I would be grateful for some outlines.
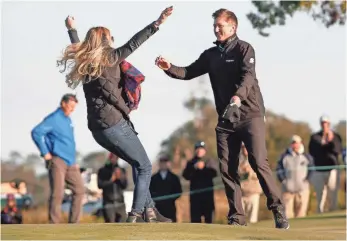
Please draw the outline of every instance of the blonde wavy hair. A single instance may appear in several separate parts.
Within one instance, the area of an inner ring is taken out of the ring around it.
[[[72,44],[66,47],[60,60],[57,61],[57,67],[61,66],[64,68],[59,72],[63,73],[69,69],[71,70],[66,74],[66,82],[69,87],[74,89],[81,83],[83,84],[100,77],[103,73],[104,69],[113,65],[116,62],[112,58],[113,49],[110,45],[113,40],[108,29],[104,27],[92,27],[87,33],[83,42]]]

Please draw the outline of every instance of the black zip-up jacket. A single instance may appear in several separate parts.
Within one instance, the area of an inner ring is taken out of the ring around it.
[[[328,168],[324,169],[317,169],[317,171],[329,171],[333,169],[335,169],[335,167],[327,167],[328,166],[332,166],[339,165],[338,158],[342,153],[343,148],[342,147],[342,141],[340,135],[335,132],[334,133],[334,137],[332,141],[323,145],[322,142],[323,132],[321,131],[319,132],[315,133],[311,136],[309,144],[309,152],[312,157],[313,157],[315,166],[319,167],[323,167],[325,166]]]
[[[126,172],[124,168],[121,168],[116,164],[117,165],[112,165],[111,163],[107,163],[104,167],[100,168],[98,172],[98,188],[102,189],[103,201],[104,204],[111,203],[124,203],[124,197],[123,190],[126,189],[128,184],[126,176]],[[118,179],[113,182],[111,180],[112,175],[116,168],[120,168],[123,174],[123,178],[122,179]]]
[[[240,108],[241,116],[241,120],[257,117],[262,117],[266,114],[262,96],[256,76],[255,67],[255,52],[252,46],[248,43],[239,39],[235,34],[227,40],[226,43],[222,44],[215,42],[217,46],[211,48],[204,51],[197,60],[187,67],[179,67],[171,64],[171,68],[164,72],[171,77],[178,79],[189,80],[208,73],[213,91],[217,112],[220,118],[227,105],[231,102],[231,98],[236,95],[241,99],[242,106]]]
[[[204,160],[206,166],[202,169],[197,169],[193,166],[202,159],[195,156],[192,160],[188,161],[184,170],[182,174],[183,178],[190,181],[190,191],[193,191],[203,189],[207,189],[200,193],[196,193],[191,195],[191,200],[195,200],[201,202],[202,197],[209,199],[213,204],[213,195],[214,191],[212,189],[214,185],[213,180],[217,175],[216,168],[212,160]],[[210,188],[210,190],[206,190]]]
[[[126,104],[125,93],[123,90],[124,86],[124,82],[121,78],[121,72],[119,64],[137,49],[142,44],[155,33],[158,31],[153,22],[133,36],[127,43],[120,47],[115,49],[112,53],[111,59],[115,62],[114,66],[105,69],[105,70],[101,77],[84,84],[83,86],[87,107],[88,128],[92,131],[106,129],[118,123],[122,118],[129,119],[128,115],[130,111]],[[68,33],[72,43],[78,43],[79,39],[76,30],[69,30]]]

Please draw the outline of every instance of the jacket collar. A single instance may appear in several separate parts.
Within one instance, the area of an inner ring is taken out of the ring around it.
[[[61,115],[68,118],[70,116],[65,115],[64,111],[63,111],[62,107],[58,107],[56,110],[56,112],[57,112]]]
[[[237,34],[235,34],[231,36],[223,42],[218,41],[218,40],[214,42],[213,42],[216,46],[217,44],[218,49],[222,52],[223,52],[228,49],[229,49],[229,47],[235,46],[236,43],[239,38],[238,38]]]

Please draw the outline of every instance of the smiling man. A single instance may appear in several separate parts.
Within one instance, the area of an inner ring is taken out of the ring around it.
[[[214,21],[213,29],[216,37],[215,46],[204,51],[197,60],[187,67],[179,67],[172,64],[161,56],[157,57],[156,64],[159,68],[163,69],[168,76],[178,79],[189,80],[208,73],[213,91],[217,112],[219,117],[216,129],[217,147],[222,177],[225,187],[230,209],[228,217],[230,225],[246,225],[244,211],[242,207],[241,197],[240,178],[237,172],[239,164],[239,155],[242,141],[244,143],[249,154],[249,163],[257,175],[263,190],[267,198],[267,206],[274,214],[276,228],[288,229],[289,226],[280,197],[280,193],[268,164],[265,140],[265,109],[255,70],[255,52],[251,44],[241,40],[237,37],[238,20],[234,13],[226,9],[220,9],[212,14]]]

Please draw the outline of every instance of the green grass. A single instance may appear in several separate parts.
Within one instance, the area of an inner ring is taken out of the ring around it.
[[[48,224],[34,225],[36,224],[16,225],[1,225],[1,240],[8,240],[77,240],[75,239],[84,240],[99,240],[106,239],[110,240],[129,239],[137,240],[154,239],[178,240],[187,239],[222,240],[240,239],[265,240],[291,240],[295,239],[306,240],[346,240],[346,211],[342,211],[332,213],[307,217],[300,219],[294,219],[290,220],[290,230],[278,230],[274,228],[274,224],[272,220],[263,221],[256,224],[245,227],[232,227],[227,225],[211,224],[191,224],[187,223],[173,224],[129,224],[125,223],[119,224],[102,224],[98,223],[86,224],[62,224],[56,225]]]

